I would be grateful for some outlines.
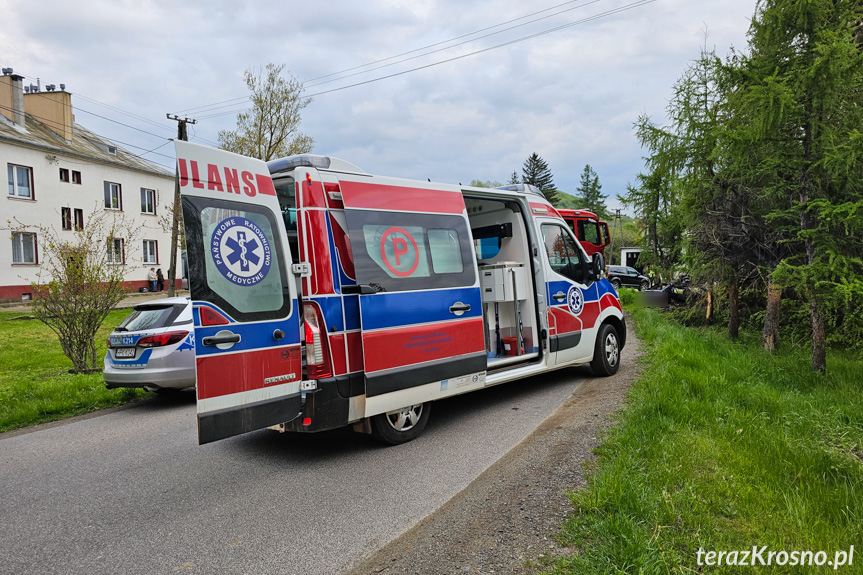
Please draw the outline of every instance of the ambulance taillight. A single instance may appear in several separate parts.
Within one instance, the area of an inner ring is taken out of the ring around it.
[[[329,357],[328,345],[320,308],[315,303],[304,302],[304,322],[305,330],[307,379],[318,379],[332,376],[332,370]]]

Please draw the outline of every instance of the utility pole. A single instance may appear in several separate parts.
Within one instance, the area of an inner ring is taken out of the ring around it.
[[[169,283],[168,297],[173,297],[175,293],[176,270],[177,264],[177,249],[179,230],[179,222],[182,212],[180,194],[178,166],[175,169],[175,190],[173,206],[170,265],[168,277]],[[188,141],[187,130],[187,124],[196,124],[196,120],[191,120],[188,118],[181,118],[175,115],[166,114],[167,119],[178,121],[178,132],[177,139],[184,141]]]

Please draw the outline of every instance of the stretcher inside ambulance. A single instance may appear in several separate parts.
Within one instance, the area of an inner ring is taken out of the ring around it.
[[[536,189],[524,185],[488,189],[375,176],[334,157],[305,155],[265,162],[181,141],[176,142],[195,326],[199,441],[205,443],[268,427],[282,431],[311,432],[348,426],[391,444],[406,442],[423,432],[434,400],[575,365],[590,364],[595,373],[608,376],[618,370],[626,329],[617,292],[602,276],[602,256],[588,257],[562,218]]]

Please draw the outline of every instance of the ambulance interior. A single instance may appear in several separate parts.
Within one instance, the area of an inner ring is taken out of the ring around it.
[[[515,201],[466,196],[465,202],[477,257],[485,323],[485,337],[489,370],[523,363],[539,356],[539,339],[535,290],[528,235],[523,215],[519,205]]]

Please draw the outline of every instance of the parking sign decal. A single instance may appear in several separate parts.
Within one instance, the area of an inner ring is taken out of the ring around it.
[[[210,252],[217,269],[227,279],[236,285],[245,286],[252,286],[259,283],[265,279],[271,267],[271,250],[270,243],[265,233],[253,222],[243,217],[234,216],[225,219],[217,225],[211,241]]]

